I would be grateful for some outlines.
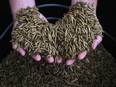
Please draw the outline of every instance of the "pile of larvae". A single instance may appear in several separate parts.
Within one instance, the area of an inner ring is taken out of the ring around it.
[[[21,10],[17,12],[16,20],[18,23],[14,30],[13,28],[12,35],[12,40],[10,40],[14,43],[17,43],[20,47],[24,48],[28,55],[31,55],[39,53],[40,54],[45,56],[50,55],[54,56],[54,57],[58,56],[62,56],[63,59],[72,58],[76,58],[77,54],[82,51],[87,50],[91,51],[92,49],[92,45],[93,41],[96,37],[98,35],[102,36],[102,33],[103,31],[98,19],[97,18],[95,14],[93,6],[86,3],[80,2],[79,2],[74,5],[69,7],[69,11],[68,12],[64,14],[65,15],[54,24],[49,23],[39,18],[38,16],[40,13],[36,7],[29,7],[22,9]]]

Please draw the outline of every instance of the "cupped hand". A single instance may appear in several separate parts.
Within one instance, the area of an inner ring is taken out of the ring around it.
[[[22,48],[20,46],[19,47],[17,43],[12,43],[12,48],[18,52],[23,56],[27,55],[26,54],[26,51]],[[41,55],[39,54],[33,54],[32,58],[36,61],[40,61],[41,59]],[[52,63],[54,62],[54,58],[52,56],[48,56],[46,59],[47,62]],[[39,15],[38,16],[38,17],[47,22],[48,22],[46,18],[41,14]],[[18,23],[16,22],[15,21],[13,28],[14,29]]]
[[[97,0],[71,0],[71,4],[72,3],[71,5],[77,4],[75,3],[79,2],[84,2],[88,4],[92,4],[95,10],[94,9],[95,16],[96,14],[96,10]],[[98,45],[102,42],[102,37],[98,35],[99,36],[95,36],[97,37],[93,40],[92,47],[94,51]],[[83,51],[78,54],[76,55],[78,55],[77,58],[79,60],[81,60],[85,58],[87,54],[88,53],[90,53],[86,50]],[[66,65],[72,65],[73,64],[75,60],[70,58],[66,61]]]

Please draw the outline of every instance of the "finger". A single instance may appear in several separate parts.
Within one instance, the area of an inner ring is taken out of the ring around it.
[[[101,36],[97,36],[95,40],[93,41],[92,48],[95,49],[96,48],[99,43],[100,45],[101,40],[102,42],[102,37]]]
[[[15,21],[13,25],[13,30],[15,28],[18,23],[18,21]]]
[[[69,59],[66,61],[66,65],[69,66],[73,64],[74,63],[74,59]]]
[[[40,61],[41,60],[41,56],[38,54],[34,55],[33,54],[32,58],[37,61]]]
[[[60,64],[61,62],[62,64],[62,59],[63,61],[62,57],[58,57],[57,59],[56,57],[56,63]]]
[[[48,22],[46,18],[41,14],[40,13],[39,18],[41,18],[42,20],[46,20],[44,21]]]
[[[87,51],[85,51],[81,52],[78,56],[79,61],[80,60],[84,59],[87,54]]]
[[[19,47],[16,49],[22,56],[25,56],[25,52],[26,53],[23,48]]]
[[[47,56],[46,60],[47,60],[48,63],[53,63],[54,61],[54,60],[53,56]]]
[[[18,44],[12,44],[12,48],[15,50],[16,50],[18,46],[16,45]]]
[[[16,43],[13,43],[12,46],[13,49],[17,51],[23,56],[25,55],[25,53],[24,49],[23,49],[19,47],[18,46]]]

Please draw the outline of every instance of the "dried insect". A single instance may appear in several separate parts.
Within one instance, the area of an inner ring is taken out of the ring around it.
[[[84,50],[91,50],[91,46],[94,38],[98,35],[102,36],[102,32],[103,32],[102,28],[99,22],[94,13],[94,11],[93,7],[85,3],[80,2],[72,6],[69,7],[69,12],[65,13],[63,18],[59,20],[54,24],[49,23],[44,21],[39,18],[38,19],[38,14],[40,14],[40,13],[36,7],[31,8],[29,7],[25,9],[21,9],[17,14],[16,20],[18,21],[18,25],[16,27],[12,32],[12,42],[16,42],[27,51],[28,54],[31,55],[37,53],[42,53],[48,55],[59,56],[61,55],[64,59],[71,58],[75,58],[78,53]]]

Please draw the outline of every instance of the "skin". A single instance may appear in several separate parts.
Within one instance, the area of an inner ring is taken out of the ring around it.
[[[29,6],[30,7],[34,7],[35,5],[35,0],[9,0],[12,14],[13,19],[14,23],[14,29],[17,23],[15,20],[17,11],[18,11],[22,8],[25,8]],[[93,6],[95,9],[95,15],[96,13],[97,0],[72,0],[71,3],[71,5],[73,5],[80,1],[86,2],[90,4],[93,4]],[[59,64],[61,64],[63,60],[63,58],[61,57],[57,57],[55,61],[54,57],[51,55],[49,56],[47,56],[46,60],[48,63],[52,63],[55,62]],[[26,53],[24,49],[17,45],[17,43],[12,43],[12,45],[13,49],[17,51],[23,56],[25,56]],[[101,36],[97,36],[95,40],[93,42],[92,47],[94,50],[101,41],[102,41],[102,37]],[[77,57],[78,60],[80,60],[84,59],[88,52],[85,50],[84,51],[79,53]],[[37,54],[33,54],[32,58],[37,61],[40,61],[41,59],[41,55]],[[70,58],[66,61],[66,65],[69,66],[71,65],[76,61]],[[40,17],[42,19],[47,21],[47,19],[41,14],[37,16]]]

